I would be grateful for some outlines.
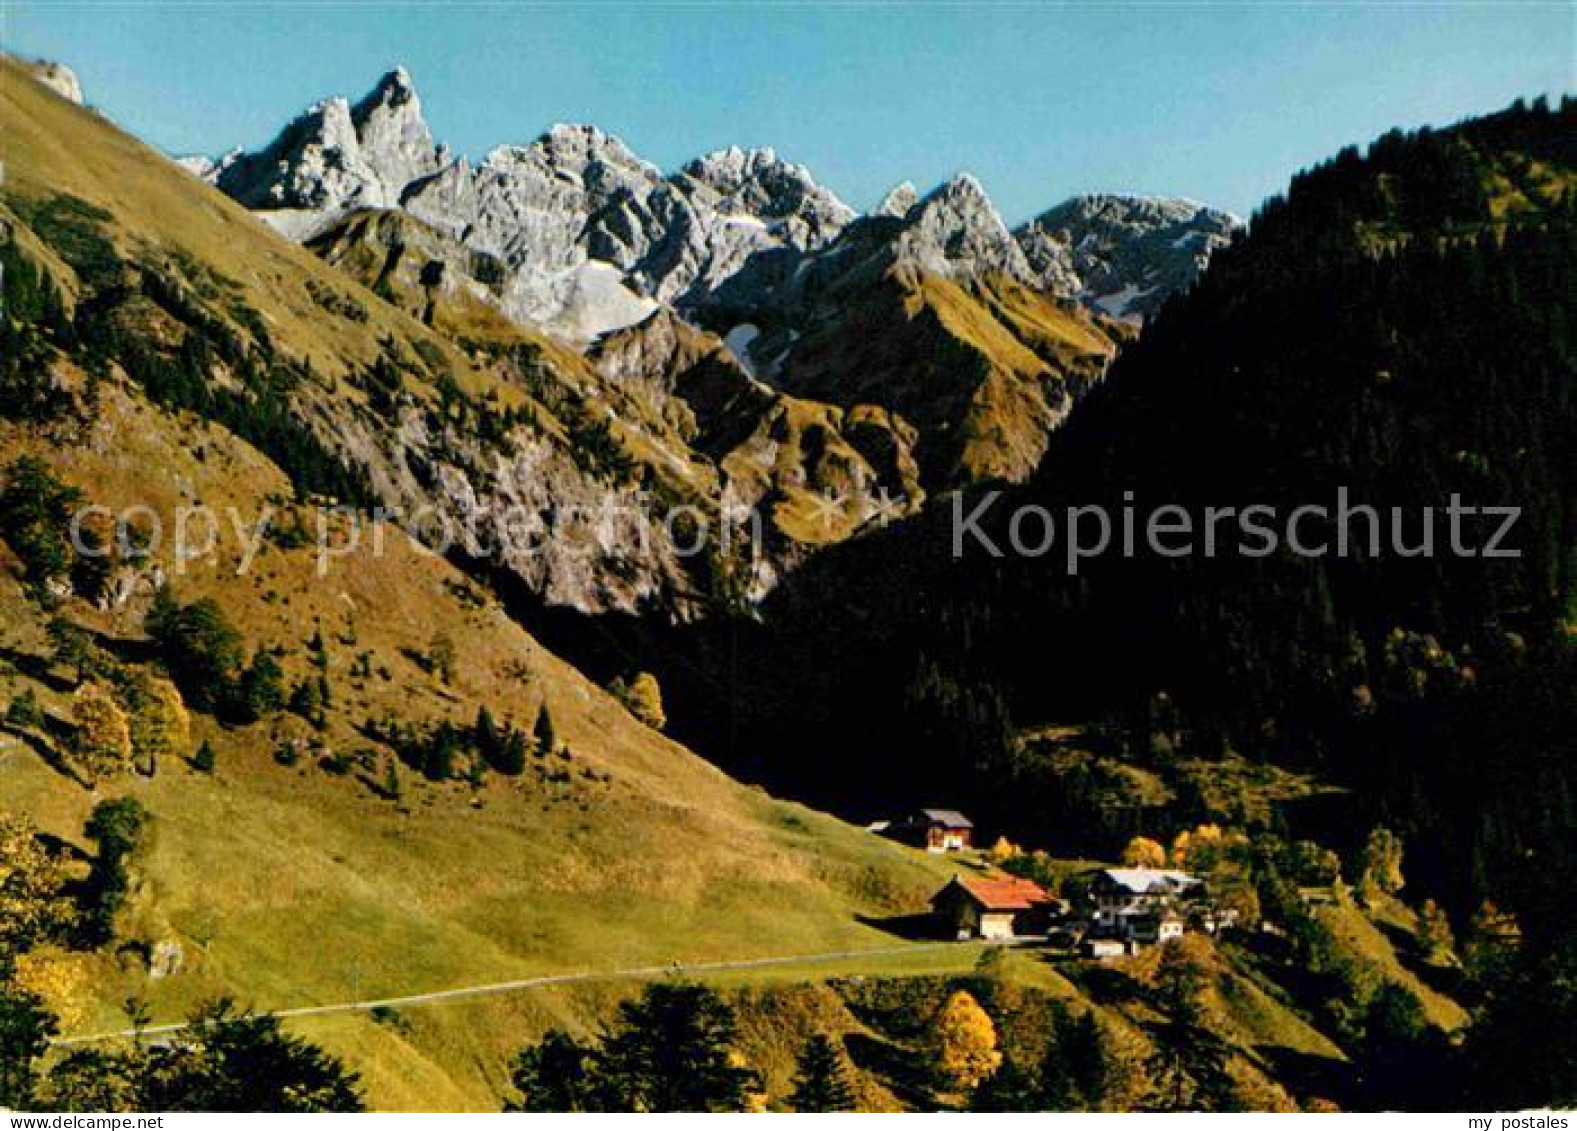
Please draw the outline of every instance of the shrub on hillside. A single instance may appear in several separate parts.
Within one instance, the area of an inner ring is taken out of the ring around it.
[[[190,749],[190,718],[179,690],[168,680],[140,672],[126,672],[118,683],[122,699],[128,710],[134,763],[139,771],[150,776],[155,773],[160,759],[183,756]]]
[[[280,710],[285,700],[282,671],[273,656],[260,650],[246,663],[243,639],[213,599],[205,598],[184,606],[167,588],[159,591],[144,626],[159,648],[163,663],[188,702],[197,709],[220,714],[231,721],[247,725]]]
[[[83,892],[81,921],[84,940],[91,945],[101,945],[114,937],[114,922],[130,891],[130,865],[148,847],[153,815],[133,798],[120,798],[102,802],[95,807],[85,828],[86,836],[95,843],[96,852],[91,871]]]
[[[634,717],[653,729],[661,731],[667,723],[660,686],[655,676],[651,672],[641,671],[629,680],[618,678],[609,686],[610,693],[620,700]]]
[[[128,715],[108,685],[95,681],[84,684],[77,692],[73,704],[73,714],[76,730],[71,747],[72,761],[91,785],[128,771],[132,763],[133,749]]]
[[[206,598],[183,606],[167,588],[160,590],[146,620],[146,630],[158,645],[165,664],[192,704],[200,709],[212,710],[222,703],[242,664],[243,648],[241,638],[214,601]]]
[[[10,703],[5,718],[7,724],[16,728],[35,730],[42,728],[45,723],[45,714],[33,688],[26,688]]]

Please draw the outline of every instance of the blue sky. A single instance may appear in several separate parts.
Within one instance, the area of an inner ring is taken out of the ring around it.
[[[1187,195],[1245,214],[1302,166],[1395,125],[1440,124],[1529,95],[1577,89],[1577,4],[1317,3],[972,4],[568,3],[190,3],[0,0],[6,49],[64,60],[79,72],[90,100],[141,137],[177,153],[260,146],[305,105],[328,94],[359,95],[396,62],[411,68],[436,137],[476,156],[498,143],[528,141],[556,120],[597,123],[665,169],[724,144],[773,145],[858,207],[868,207],[899,179],[927,188],[966,168],[981,178],[1009,221],[1021,220],[1076,191],[1107,190]]]

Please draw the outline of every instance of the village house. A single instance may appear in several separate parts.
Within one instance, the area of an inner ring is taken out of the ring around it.
[[[1090,895],[1094,902],[1092,933],[1105,938],[1128,939],[1143,945],[1150,945],[1180,936],[1185,930],[1187,904],[1204,896],[1203,880],[1182,871],[1141,868],[1112,868],[1098,872],[1090,886]]]
[[[1028,879],[1009,876],[955,877],[931,899],[932,914],[941,936],[959,940],[1043,937],[1050,946],[1096,959],[1112,959],[1168,942],[1192,930],[1212,933],[1237,921],[1235,914],[1212,906],[1203,879],[1181,871],[1143,868],[1111,868],[1096,873],[1088,886],[1089,902],[1077,910]]]
[[[1127,923],[1127,936],[1142,946],[1156,945],[1181,936],[1185,931],[1185,919],[1176,909],[1168,907],[1156,912],[1141,913],[1130,917]]]
[[[871,830],[904,843],[938,853],[967,849],[972,845],[973,823],[957,810],[933,808],[919,810],[900,819],[871,825]]]
[[[1083,957],[1100,960],[1104,960],[1123,957],[1128,953],[1128,945],[1122,939],[1090,937],[1082,940],[1079,946],[1079,952]]]
[[[1003,939],[1046,934],[1060,903],[1032,881],[1015,877],[955,877],[932,898],[931,904],[935,917],[946,937],[962,940],[974,938]]]

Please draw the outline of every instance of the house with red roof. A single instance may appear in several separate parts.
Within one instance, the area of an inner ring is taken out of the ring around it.
[[[1060,903],[1033,881],[1016,877],[955,877],[931,899],[933,914],[946,937],[962,940],[974,938],[999,939],[1045,934]]]

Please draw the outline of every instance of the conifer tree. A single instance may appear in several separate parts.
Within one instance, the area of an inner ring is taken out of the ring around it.
[[[476,719],[473,725],[473,741],[479,752],[490,759],[495,753],[499,739],[497,724],[485,704],[478,708]]]
[[[97,656],[93,640],[85,630],[66,617],[56,616],[51,619],[46,629],[47,636],[53,649],[52,661],[56,666],[69,669],[75,681],[79,683],[85,679],[94,666]]]
[[[47,464],[34,456],[22,456],[5,469],[5,484],[0,489],[0,535],[23,562],[27,582],[36,588],[67,573],[73,560],[68,534],[69,522],[82,497],[80,492],[59,480]]]
[[[576,1113],[602,1110],[596,1088],[594,1051],[560,1030],[550,1030],[538,1045],[521,1051],[514,1062],[511,1077],[517,1096],[506,1101],[505,1112],[554,1113]]]
[[[23,729],[39,729],[45,724],[46,718],[43,708],[34,689],[29,686],[13,699],[7,709],[5,719],[8,724]]]
[[[845,1055],[835,1042],[825,1034],[815,1034],[805,1044],[798,1058],[795,1086],[788,1103],[795,1112],[853,1112],[856,1104]]]
[[[384,786],[384,793],[391,800],[398,802],[403,799],[403,788],[397,760],[391,757],[387,764],[387,769]]]
[[[1008,1056],[994,1073],[982,1082],[970,1098],[969,1110],[973,1112],[991,1113],[1034,1112],[1049,1110],[1044,1103],[1038,1081],[1021,1067],[1015,1058]]]
[[[534,729],[534,738],[538,755],[544,756],[554,753],[558,747],[558,740],[555,728],[548,705],[544,703],[541,708]]]
[[[760,1081],[754,1072],[740,1062],[735,1050],[738,1034],[734,1012],[713,990],[699,985],[666,982],[649,986],[640,998],[621,1005],[617,1027],[604,1043],[600,1056],[601,1068],[621,1110],[647,1111],[732,1112],[748,1110]]]

